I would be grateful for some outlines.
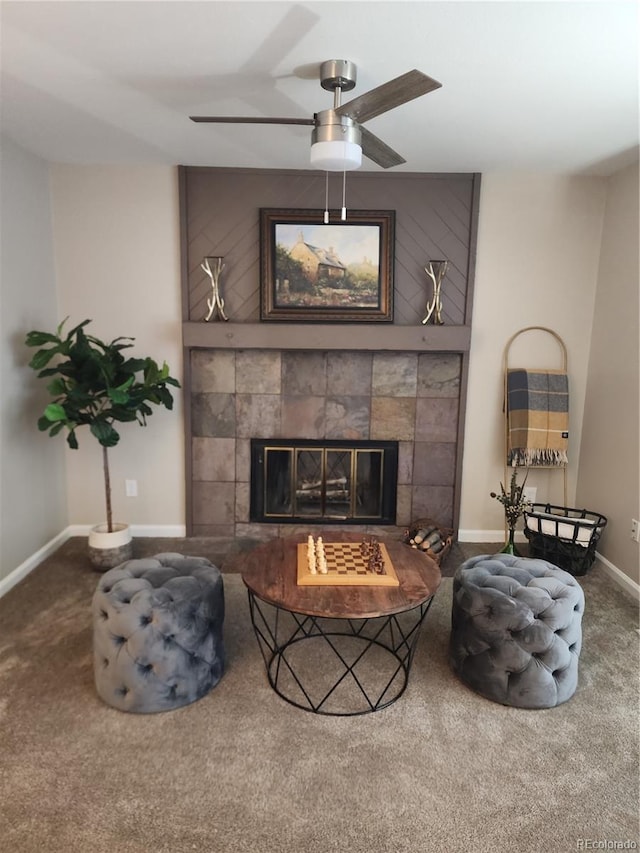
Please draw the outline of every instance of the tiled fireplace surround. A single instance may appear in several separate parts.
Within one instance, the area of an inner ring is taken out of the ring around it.
[[[194,349],[190,351],[191,386],[190,409],[191,435],[191,535],[267,538],[294,530],[291,525],[249,523],[250,438],[359,439],[387,439],[399,441],[397,524],[401,529],[417,518],[428,516],[447,526],[454,526],[462,356],[458,353],[424,352],[388,352],[320,350],[226,349]]]
[[[480,176],[356,171],[349,176],[350,210],[394,210],[393,269],[393,323],[261,322],[262,265],[259,209],[307,209],[326,196],[325,174],[313,171],[229,169],[180,167],[180,184],[186,460],[187,533],[193,536],[268,538],[295,531],[296,524],[251,524],[249,516],[250,438],[398,440],[397,527],[402,528],[417,518],[430,517],[445,526],[458,527],[466,390],[470,341]],[[428,289],[424,269],[427,259],[445,258],[450,262],[443,290],[443,326],[422,325]],[[229,322],[204,322],[211,285],[200,264],[209,254],[224,257],[225,269],[222,285]],[[379,534],[392,534],[388,525]]]

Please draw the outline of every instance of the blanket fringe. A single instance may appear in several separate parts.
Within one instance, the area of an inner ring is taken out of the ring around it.
[[[508,464],[513,467],[557,466],[560,467],[568,464],[567,452],[563,450],[545,449],[531,449],[517,448],[509,450],[508,460]]]

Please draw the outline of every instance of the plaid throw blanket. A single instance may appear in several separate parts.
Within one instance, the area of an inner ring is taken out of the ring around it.
[[[522,466],[561,466],[567,464],[568,426],[568,378],[566,372],[555,370],[539,370],[509,369],[507,375],[508,464]]]

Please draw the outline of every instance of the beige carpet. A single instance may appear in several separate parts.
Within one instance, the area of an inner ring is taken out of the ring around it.
[[[447,662],[452,580],[445,578],[427,618],[407,692],[396,704],[376,714],[347,718],[316,716],[290,706],[270,690],[249,620],[245,589],[238,574],[225,573],[227,672],[210,695],[186,708],[159,715],[127,715],[105,706],[95,695],[92,672],[90,602],[98,578],[84,560],[84,541],[72,539],[0,601],[0,851],[7,853],[313,853],[425,853],[445,851],[574,851],[581,841],[638,843],[638,654],[637,605],[595,568],[581,581],[587,597],[579,689],[569,702],[552,710],[526,711],[504,707],[477,696],[453,676]],[[166,541],[145,542],[145,553],[165,550]],[[200,539],[193,551],[207,550]]]

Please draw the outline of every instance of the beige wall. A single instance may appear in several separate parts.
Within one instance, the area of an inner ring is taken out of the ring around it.
[[[597,178],[483,175],[462,498],[461,531],[476,539],[476,531],[499,530],[502,525],[501,507],[487,496],[502,479],[502,350],[512,332],[531,324],[551,326],[561,335],[569,350],[572,402],[570,496],[575,495],[575,484],[606,182]],[[179,354],[179,303],[177,215],[174,171],[162,168],[101,168],[56,166],[53,170],[54,232],[61,313],[72,313],[75,318],[94,317],[101,334],[133,334],[153,355],[165,355],[173,366]],[[166,460],[162,478],[144,465],[152,466],[157,456],[143,452],[149,442],[162,442],[153,420],[145,431],[130,427],[131,436],[113,452],[115,505],[133,523],[171,524],[183,521],[181,453]],[[101,516],[102,496],[89,472],[99,465],[99,449],[84,441],[79,452],[69,454],[69,504],[72,523],[91,523]],[[140,499],[121,498],[125,477],[140,480]],[[174,430],[183,427],[177,419],[159,412],[154,418],[170,418],[171,447],[180,445]],[[544,342],[527,342],[523,361],[539,357]],[[561,499],[554,482],[547,488],[543,477],[540,498]],[[130,321],[124,324],[120,315],[126,301]],[[558,353],[551,347],[546,357],[552,364]]]
[[[90,167],[56,165],[52,166],[53,228],[60,317],[70,316],[72,323],[92,318],[88,331],[108,340],[121,335],[136,338],[131,354],[167,361],[175,378],[182,379],[178,195],[176,170],[169,167],[128,166]],[[178,390],[175,410],[156,409],[144,429],[135,424],[122,424],[120,444],[109,451],[113,493],[114,520],[123,520],[133,525],[183,525],[185,515],[182,404],[182,392]],[[105,519],[101,447],[88,433],[78,433],[79,451],[66,450],[69,515],[71,524],[96,524]],[[138,498],[125,497],[125,478],[138,480]]]
[[[640,519],[640,467],[639,450],[640,438],[639,399],[640,377],[639,326],[639,224],[638,201],[639,172],[637,165],[621,171],[609,179],[592,336],[577,493],[579,505],[594,507],[607,516],[609,522],[597,549],[605,558],[637,583],[640,579],[640,546],[630,538],[631,519]]]
[[[567,504],[573,506],[580,446],[582,421],[606,185],[606,179],[562,176],[486,174],[482,177],[477,260],[462,488],[461,537],[469,541],[492,540],[504,527],[503,507],[489,496],[504,478],[503,355],[505,344],[516,331],[535,324],[555,330],[567,347],[570,382],[570,430]],[[519,338],[510,351],[509,366],[530,367],[561,367],[561,351],[554,337],[538,332],[529,332]],[[538,488],[537,500],[564,504],[562,472],[531,472],[527,483]]]
[[[0,589],[2,580],[64,530],[68,523],[63,448],[45,434],[38,432],[36,423],[47,401],[46,389],[27,365],[33,352],[23,345],[28,330],[56,326],[57,310],[50,218],[49,172],[47,164],[3,138],[1,148],[1,172],[2,191],[0,271],[0,498]]]

